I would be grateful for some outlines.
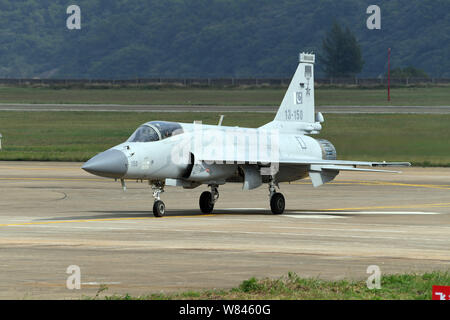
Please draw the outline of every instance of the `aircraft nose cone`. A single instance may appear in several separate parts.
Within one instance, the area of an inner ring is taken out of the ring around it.
[[[118,150],[110,149],[95,156],[86,162],[82,167],[82,169],[92,174],[104,177],[115,178],[122,178],[126,173],[128,169],[128,160],[124,153]]]

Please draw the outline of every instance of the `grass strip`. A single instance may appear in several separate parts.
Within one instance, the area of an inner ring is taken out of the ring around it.
[[[264,279],[251,278],[242,282],[238,287],[230,289],[176,292],[172,293],[159,293],[137,296],[132,296],[128,294],[120,295],[107,295],[108,286],[101,286],[95,298],[99,298],[101,293],[103,293],[102,299],[111,300],[261,300],[360,300],[432,300],[432,285],[439,285],[446,286],[450,285],[450,272],[435,271],[422,274],[394,274],[381,276],[381,289],[369,289],[365,280],[348,280],[330,281],[312,278],[303,278],[292,272],[277,279],[264,278]],[[94,297],[83,297],[88,300]]]

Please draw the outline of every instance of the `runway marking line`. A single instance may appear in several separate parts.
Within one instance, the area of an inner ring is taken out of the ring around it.
[[[420,188],[424,188],[446,190],[450,190],[450,185],[417,184],[403,183],[393,182],[371,181],[364,181],[351,180],[347,181],[335,181],[328,184],[335,185],[352,185],[375,186],[394,186],[401,187]],[[88,181],[103,182],[108,183],[113,181],[107,179],[85,178],[42,178],[25,177],[21,178],[0,178],[0,181]],[[309,182],[304,182],[296,181],[289,184],[305,185],[309,185]],[[135,179],[124,179],[127,181],[135,181]]]
[[[430,204],[426,204],[404,205],[382,206],[369,206],[365,207],[349,208],[341,208],[325,209],[321,209],[321,211],[331,212],[336,211],[341,211],[360,210],[381,209],[399,209],[418,208],[422,208],[426,207],[437,208],[442,207],[442,208],[446,207],[450,207],[450,203],[434,203]]]
[[[353,180],[343,180],[339,181],[333,181],[328,184],[335,185],[353,185],[358,184],[356,185],[379,186],[394,186],[409,187],[413,187],[430,188],[437,189],[450,190],[450,185],[444,185],[422,184],[417,184],[403,183],[389,182],[375,181]],[[302,182],[296,181],[298,182],[291,182],[291,184],[305,185],[309,185],[309,182]]]
[[[11,224],[0,224],[0,227],[12,227],[16,226],[39,225],[59,224],[68,223],[72,223],[95,222],[103,222],[114,221],[137,220],[159,219],[174,218],[187,218],[204,217],[213,216],[212,214],[210,215],[206,215],[184,216],[167,216],[159,218],[153,217],[145,217],[123,218],[116,218],[94,219],[90,219],[68,220],[51,221],[35,222],[31,222]]]
[[[354,185],[381,186],[392,186],[409,187],[430,188],[435,189],[450,190],[450,185],[421,184],[400,183],[392,182],[373,181],[357,180],[343,180],[339,181],[333,181],[328,184],[335,185]],[[60,178],[20,177],[15,177],[11,178],[0,178],[0,180],[11,181],[17,180],[18,181],[28,181],[26,180],[35,181],[87,181],[108,182],[112,182],[112,179],[89,178]],[[289,184],[305,185],[309,185],[310,182],[296,181]],[[43,169],[37,168],[39,170],[52,170],[52,168],[47,168]],[[127,181],[134,181],[137,179],[124,179]],[[10,168],[8,167],[0,167],[1,168]],[[73,170],[71,169],[63,169],[66,170]],[[58,170],[56,167],[54,170]]]
[[[4,166],[0,166],[0,169],[6,169],[25,170],[49,170],[53,171],[66,170],[78,170],[82,168],[80,167],[72,167],[74,168],[66,167],[24,167]]]
[[[108,182],[112,182],[110,181],[105,179],[87,178],[29,178],[26,177],[22,178],[0,178],[0,180],[19,181],[67,181],[91,181]]]

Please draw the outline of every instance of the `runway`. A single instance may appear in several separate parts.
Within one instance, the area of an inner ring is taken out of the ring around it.
[[[177,113],[182,112],[253,112],[276,113],[280,106],[228,106],[206,105],[130,105],[108,104],[16,104],[0,103],[0,111],[31,111],[29,112],[44,111],[60,112],[63,111],[85,111],[108,112],[173,112]],[[388,113],[401,114],[450,114],[450,106],[316,106],[316,110],[323,113],[352,114],[379,113],[384,114]]]
[[[167,187],[162,196],[168,212],[166,218],[154,218],[151,212],[153,202],[149,185],[127,181],[127,191],[123,192],[118,182],[89,175],[80,169],[81,163],[0,162],[0,299],[69,299],[95,295],[102,284],[109,288],[100,295],[127,294],[135,296],[149,293],[234,287],[250,277],[279,277],[293,271],[303,277],[316,277],[326,279],[367,279],[366,269],[370,265],[378,265],[383,273],[425,272],[435,270],[450,270],[450,168],[405,168],[402,174],[372,173],[341,173],[334,182],[316,189],[312,187],[309,180],[280,185],[287,202],[287,212],[280,217],[270,214],[267,187],[244,192],[239,184],[228,184],[219,188],[220,198],[212,215],[201,214],[198,208],[198,197],[205,187],[189,190]],[[80,266],[81,273],[81,290],[66,289],[67,268],[72,265]]]

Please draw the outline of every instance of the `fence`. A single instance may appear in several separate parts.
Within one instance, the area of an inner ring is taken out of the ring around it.
[[[22,86],[33,85],[104,85],[111,86],[118,85],[126,86],[161,85],[166,84],[190,87],[195,86],[220,87],[233,86],[256,86],[260,85],[277,86],[287,86],[291,80],[290,78],[151,78],[147,79],[128,79],[124,80],[104,79],[0,79],[0,85]],[[317,78],[314,83],[324,85],[382,85],[387,84],[387,78]],[[436,84],[450,84],[450,78],[391,78],[391,85]]]

